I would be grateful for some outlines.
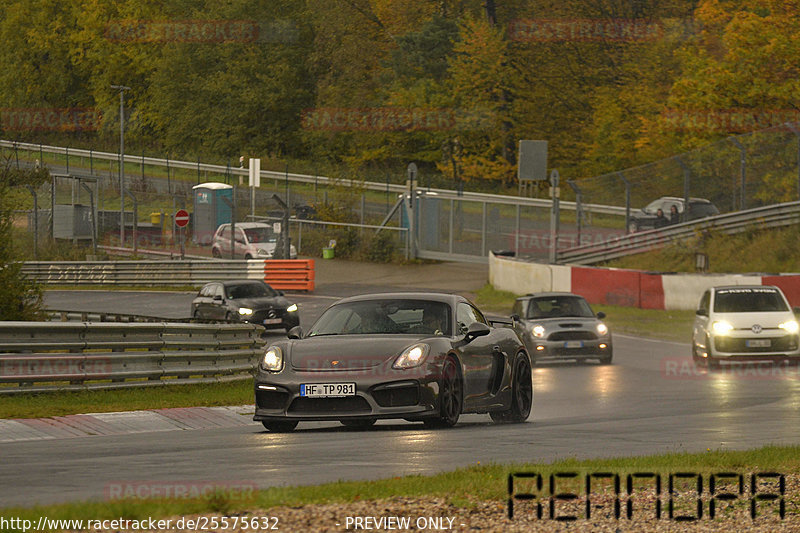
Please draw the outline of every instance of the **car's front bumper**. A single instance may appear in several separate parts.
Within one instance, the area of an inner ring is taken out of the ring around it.
[[[369,370],[361,371],[308,372],[292,371],[286,376],[259,371],[255,380],[255,421],[278,420],[340,420],[346,418],[395,418],[420,419],[436,415],[438,411],[438,382],[434,376],[411,376],[401,371],[393,371],[386,375],[377,375]],[[301,384],[316,384],[321,383],[356,383],[356,396],[313,398],[300,396]]]
[[[531,337],[525,340],[530,352],[531,357],[538,361],[546,360],[550,359],[554,360],[565,359],[591,359],[604,358],[610,356],[613,351],[612,343],[610,338],[604,338],[593,340],[569,341],[553,341]]]
[[[800,358],[800,337],[796,334],[788,334],[779,336],[736,336],[732,335],[718,336],[712,336],[710,340],[711,345],[710,356],[718,360],[737,361],[747,361],[772,360],[786,358]]]

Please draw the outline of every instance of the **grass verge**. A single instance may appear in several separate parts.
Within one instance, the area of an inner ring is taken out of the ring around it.
[[[768,446],[750,451],[709,451],[702,453],[674,453],[648,456],[585,460],[569,459],[547,464],[535,463],[508,465],[476,465],[431,476],[409,476],[373,481],[338,482],[314,486],[270,488],[235,497],[228,496],[222,491],[205,498],[124,499],[74,503],[26,508],[8,508],[0,511],[0,517],[17,517],[34,521],[43,515],[51,519],[105,519],[124,518],[131,519],[156,518],[212,512],[231,515],[238,512],[277,507],[376,500],[399,497],[420,498],[443,498],[453,505],[468,508],[476,502],[505,502],[509,473],[533,472],[546,476],[556,473],[575,472],[582,476],[594,472],[613,472],[621,477],[638,472],[654,472],[666,477],[671,473],[690,472],[707,476],[713,473],[732,472],[745,475],[760,472],[776,472],[787,475],[800,473],[800,446]],[[797,494],[787,494],[790,506],[796,508]],[[178,483],[166,480],[165,485]]]
[[[212,384],[182,385],[120,390],[107,390],[68,392],[52,392],[37,394],[25,394],[2,397],[0,404],[0,419],[17,418],[34,418],[86,413],[128,411],[180,407],[244,405],[253,403],[253,385],[251,379],[234,382]]]

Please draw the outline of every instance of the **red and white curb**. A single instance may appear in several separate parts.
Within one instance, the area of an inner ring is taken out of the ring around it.
[[[39,440],[115,435],[182,430],[226,428],[253,424],[252,418],[254,410],[253,406],[243,406],[174,408],[125,412],[98,413],[71,415],[32,419],[16,419],[0,420],[0,443]]]

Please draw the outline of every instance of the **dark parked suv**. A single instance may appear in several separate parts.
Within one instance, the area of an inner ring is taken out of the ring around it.
[[[673,197],[661,197],[639,210],[632,212],[628,224],[629,233],[653,229],[672,224],[713,216],[719,214],[719,210],[709,200],[700,198],[689,198],[689,203],[688,215],[685,211],[685,202],[683,198]],[[658,215],[660,209],[663,216]]]

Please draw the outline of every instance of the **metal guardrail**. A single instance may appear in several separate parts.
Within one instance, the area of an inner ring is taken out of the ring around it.
[[[665,246],[675,240],[688,238],[705,231],[717,231],[727,234],[734,234],[754,228],[776,228],[800,223],[800,201],[790,202],[719,215],[711,217],[617,237],[606,243],[580,246],[558,251],[558,263],[585,264],[593,264],[647,251]]]
[[[213,260],[198,261],[128,261],[106,262],[102,261],[72,262],[24,262],[22,268],[23,275],[42,284],[96,285],[195,286],[213,281],[237,279],[265,279],[265,260]]]
[[[363,188],[373,191],[403,193],[407,191],[404,185],[392,184],[345,179],[338,180],[323,176],[310,175],[262,170],[260,174],[262,179],[288,180],[302,183],[328,185],[340,185]],[[417,186],[418,190],[447,199],[455,199],[466,201],[486,202],[533,207],[550,208],[552,200],[469,192],[459,193],[453,190],[422,187]],[[162,159],[125,154],[126,163],[167,167],[248,177],[248,169],[238,168],[194,162]],[[114,153],[3,140],[0,140],[0,147],[43,152],[119,162],[119,153]],[[625,207],[584,203],[581,208],[585,211],[600,214],[625,215]],[[575,210],[577,205],[573,202],[561,202],[561,208]]]
[[[183,384],[208,383],[250,379],[263,349],[262,328],[251,324],[125,323],[49,322],[0,322],[0,395],[67,390],[115,389]]]

